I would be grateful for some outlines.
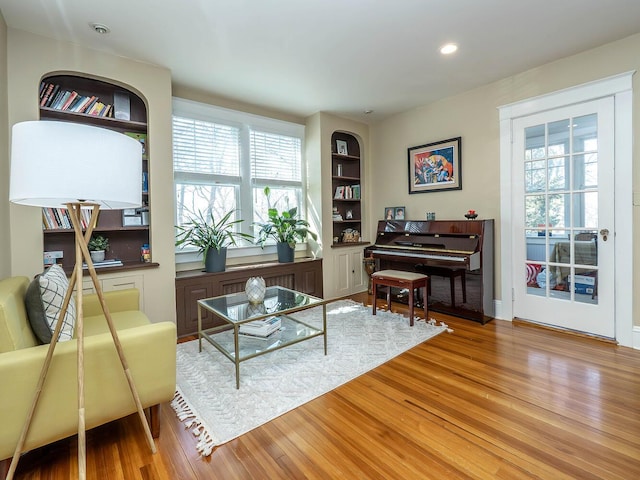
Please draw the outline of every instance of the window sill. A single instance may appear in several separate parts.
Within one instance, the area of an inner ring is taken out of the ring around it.
[[[277,259],[277,250],[275,244],[267,245],[263,248],[258,246],[236,247],[227,249],[227,265],[231,266],[249,263],[257,263],[269,261]],[[201,268],[203,263],[202,255],[196,249],[186,249],[175,252],[175,257],[176,271],[182,271]],[[295,257],[306,256],[307,250],[307,243],[296,243]]]

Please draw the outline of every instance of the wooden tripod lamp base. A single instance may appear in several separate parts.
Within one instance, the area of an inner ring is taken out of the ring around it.
[[[10,465],[7,479],[12,479],[15,473],[40,396],[51,362],[58,338],[74,287],[76,291],[76,324],[75,328],[77,341],[78,413],[78,467],[80,479],[86,479],[86,452],[84,386],[84,327],[82,303],[83,290],[81,281],[82,275],[83,258],[86,263],[97,294],[131,392],[151,451],[155,454],[156,448],[148,423],[119,339],[92,262],[87,245],[98,217],[99,209],[98,204],[78,203],[69,203],[67,207],[72,221],[75,235],[76,262],[67,293],[60,314],[37,385],[35,395]],[[81,210],[84,206],[92,208],[92,212],[90,224],[83,235],[82,230],[82,217]]]

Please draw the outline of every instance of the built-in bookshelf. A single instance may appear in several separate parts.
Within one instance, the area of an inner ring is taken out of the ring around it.
[[[73,75],[53,75],[42,79],[39,90],[40,119],[76,122],[110,129],[132,137],[142,144],[143,150],[140,166],[142,173],[142,205],[140,209],[120,210],[101,210],[94,232],[108,238],[110,247],[106,254],[107,260],[119,260],[123,263],[113,262],[113,270],[152,267],[158,264],[141,259],[141,246],[150,244],[149,158],[149,147],[147,135],[147,109],[143,100],[135,93],[121,86],[100,80]],[[66,209],[42,209],[42,222],[44,237],[44,252],[56,252],[47,259],[63,256],[56,260],[68,271],[72,270],[75,260],[74,235]],[[96,181],[100,180],[100,174],[96,171]],[[90,219],[84,218],[85,225]]]
[[[332,190],[333,194],[332,207],[332,222],[333,228],[332,245],[336,246],[362,243],[362,206],[361,161],[360,146],[357,138],[350,134],[343,132],[334,132],[332,136],[332,161],[331,165],[332,171]]]

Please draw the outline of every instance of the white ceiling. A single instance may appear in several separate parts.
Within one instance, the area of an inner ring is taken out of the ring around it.
[[[325,111],[369,122],[518,73],[527,69],[640,32],[640,0],[0,0],[0,9],[8,26],[170,68],[174,83],[228,98],[301,116]],[[444,58],[437,49],[446,42],[458,43],[458,53]],[[95,21],[111,27],[110,35],[98,35],[88,26]],[[368,117],[362,111],[375,110]]]

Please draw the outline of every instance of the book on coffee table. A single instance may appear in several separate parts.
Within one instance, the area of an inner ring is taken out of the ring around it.
[[[239,333],[247,335],[262,337],[266,337],[278,330],[281,326],[281,319],[276,316],[271,316],[264,319],[254,321],[246,323],[240,325]]]

